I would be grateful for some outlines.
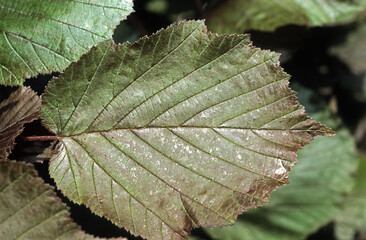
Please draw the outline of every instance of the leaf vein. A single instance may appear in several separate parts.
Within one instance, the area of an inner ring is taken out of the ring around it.
[[[272,156],[268,154],[263,153],[247,147],[237,143],[234,141],[223,135],[219,132],[214,129],[210,129],[215,132],[220,136],[232,143],[244,149],[257,154],[272,158],[276,158],[277,160],[277,158],[285,161],[292,162],[293,162],[292,160],[284,158],[276,157],[277,156]]]
[[[223,125],[228,122],[235,119],[236,118],[240,117],[247,114],[260,109],[265,108],[279,102],[287,99],[293,96],[295,96],[296,95],[292,93],[292,94],[286,96],[271,102],[267,103],[266,104],[250,110],[243,113],[241,113],[230,118],[219,124],[217,125]],[[261,126],[257,128],[260,129],[265,125],[268,123],[266,123]],[[278,82],[281,81],[280,79],[279,81],[273,82],[273,84]],[[281,79],[283,80],[285,79]],[[266,86],[268,86],[267,84]]]
[[[117,210],[115,201],[114,197],[113,184],[113,180],[111,177],[110,181],[111,197],[114,209],[116,213],[118,221],[118,224],[121,224],[121,222],[118,210]]]
[[[294,109],[289,112],[285,113],[282,114],[274,119],[270,120],[271,121],[266,122],[259,127],[259,128],[263,128],[262,127],[277,120],[285,117],[299,110],[301,110],[301,109],[298,105],[297,108]],[[297,95],[295,94],[291,95],[293,96]],[[289,129],[291,128],[290,126]],[[289,97],[291,97],[290,95]]]
[[[60,53],[55,50],[52,49],[46,46],[36,42],[23,36],[22,35],[7,31],[6,31],[8,34],[13,35],[13,36],[27,41],[31,44],[41,48],[43,48],[61,57],[71,63],[73,61],[64,56]]]
[[[33,75],[34,73],[34,72],[32,68],[30,66],[24,59],[15,49],[10,42],[7,36],[7,34],[4,30],[3,33],[3,34],[7,43],[10,48],[20,59],[29,69],[32,73]]]
[[[244,171],[261,176],[279,182],[284,183],[286,183],[282,181],[271,177],[246,168],[240,166],[225,159],[213,154],[206,151],[201,148],[190,142],[179,134],[168,129],[172,134],[173,134],[198,150],[207,154],[224,162],[228,164],[236,167]]]
[[[251,130],[251,132],[255,134],[257,136],[261,138],[266,141],[276,144],[291,148],[295,148],[299,149],[299,147],[295,146],[293,146],[282,143],[277,142],[266,138],[257,133],[255,130]],[[289,130],[285,130],[284,132],[289,132]]]
[[[165,223],[170,229],[178,234],[183,237],[180,233],[171,226],[164,221],[160,216],[148,207],[140,200],[132,194],[120,183],[111,175],[110,176],[109,172],[104,169],[92,156],[85,148],[82,144],[75,139],[72,140],[79,145],[80,145],[87,154],[91,160],[93,160],[99,168],[103,170],[108,177],[112,179],[131,197],[132,197],[145,208],[148,210],[157,217],[160,221]],[[103,135],[102,133],[101,135]]]
[[[80,198],[79,189],[77,185],[76,176],[72,165],[70,156],[71,154],[68,149],[65,143],[61,141],[63,143],[65,151],[66,151],[67,157],[69,163],[70,169],[71,170],[75,185],[76,191],[77,189],[78,201],[80,201]]]
[[[277,81],[271,82],[258,88],[242,93],[241,94],[215,104],[209,106],[209,107],[202,109],[186,120],[182,123],[179,125],[181,126],[185,125],[187,122],[204,111],[228,101],[240,96],[245,95],[260,89],[262,88],[286,79],[287,78],[284,78]],[[219,83],[219,84],[212,86],[188,98],[187,100],[199,94],[203,93],[203,92],[215,87],[218,85],[225,83],[235,77],[248,71],[252,69],[252,68],[249,68],[233,76],[232,76],[224,81]],[[253,66],[253,68],[256,67],[268,61],[272,60],[273,59],[269,59],[257,65]]]
[[[102,111],[108,107],[118,96],[134,83],[138,81],[140,79],[147,73],[152,69],[159,64],[173,52],[177,49],[193,34],[197,28],[195,28],[183,41],[169,52],[168,52],[166,56],[165,56],[156,63],[153,65],[140,75],[134,80],[128,84],[116,95],[105,105]],[[91,126],[96,120],[95,118],[92,123],[89,125],[87,129],[89,129]],[[118,120],[117,122],[116,126],[118,124]]]
[[[175,81],[161,89],[152,95],[150,96],[135,107],[132,109],[119,120],[117,122],[112,128],[114,128],[121,122],[126,118],[127,118],[129,114],[141,106],[153,97],[157,95],[173,85],[180,82],[181,81],[183,81],[188,77],[196,72],[201,70],[201,69],[215,61],[216,61],[232,50],[241,43],[244,41],[240,41],[240,42],[223,54],[216,57],[205,64],[194,70],[182,78]],[[230,79],[230,78],[222,82],[221,83],[225,82]],[[206,89],[202,91],[202,92],[206,90]],[[151,123],[150,121],[149,125]],[[240,74],[243,72],[239,73]]]
[[[26,204],[20,207],[18,206],[16,207],[19,207],[16,211],[12,213],[4,219],[1,222],[0,220],[0,225],[2,224],[17,214],[22,210],[34,202],[38,199],[42,197],[46,194],[52,192],[52,190],[47,190],[45,191],[34,198],[26,203]]]
[[[248,193],[241,192],[235,189],[230,188],[230,187],[204,175],[197,172],[190,168],[175,160],[158,149],[151,144],[136,133],[136,132],[132,130],[129,132],[132,132],[134,134],[146,144],[159,153],[168,159],[186,169],[196,174],[201,177],[213,182],[233,192],[236,192],[241,194],[245,194],[250,196],[254,198],[256,198],[256,196],[248,194]],[[198,203],[204,207],[211,210],[212,212],[212,210],[193,198],[192,198],[188,195],[178,190],[176,190],[177,192],[190,199]],[[166,184],[174,189],[176,188],[172,186],[171,187],[168,183]],[[165,181],[158,177],[160,179],[164,182],[166,182]],[[150,173],[154,175],[154,173],[150,172]],[[224,217],[220,216],[224,219],[226,218]]]
[[[210,210],[222,218],[224,219],[226,219],[217,212],[212,209],[209,208],[202,203],[193,198],[177,189],[176,187],[172,185],[167,182],[162,178],[148,169],[138,161],[134,158],[126,153],[112,142],[112,141],[103,134],[101,134],[104,138],[118,150],[137,164],[143,169],[150,174],[158,179],[162,182],[167,186],[170,187],[178,193],[188,198],[197,203],[205,208]],[[138,135],[132,131],[131,131],[134,135],[140,139],[146,144],[163,155],[163,154],[154,147],[152,146]],[[175,161],[168,157],[170,159],[174,162],[177,162]]]
[[[63,25],[66,25],[70,27],[76,28],[83,31],[88,32],[101,38],[105,39],[107,38],[103,36],[93,32],[87,29],[85,29],[67,22],[64,22],[53,18],[47,17],[46,17],[43,15],[37,15],[29,13],[26,13],[19,10],[3,6],[0,6],[0,10],[1,9],[16,13],[20,15],[28,16],[41,19],[45,19],[59,23]]]
[[[106,49],[100,61],[97,66],[95,71],[90,81],[89,81],[87,86],[83,92],[80,98],[69,117],[64,126],[63,129],[65,129],[65,128],[70,121],[70,120],[75,113],[77,108],[78,108],[83,98],[85,97],[86,93],[89,89],[89,88],[93,81],[95,77],[97,72],[98,72],[101,65],[103,61],[105,56],[106,56],[108,49]]]
[[[63,208],[54,214],[48,217],[30,228],[26,231],[24,232],[20,235],[16,237],[16,239],[20,239],[29,232],[30,232],[36,228],[42,225],[46,222],[53,218],[53,217],[57,217],[58,214],[59,216],[59,214],[64,212],[66,210]]]
[[[93,180],[93,184],[95,195],[97,201],[97,205],[98,205],[100,211],[102,212],[102,208],[99,197],[98,196],[97,188],[95,180],[95,171],[94,169],[95,163],[93,162],[91,170],[92,180]]]
[[[28,173],[29,173],[29,170],[28,170],[24,172],[16,178],[9,184],[4,187],[4,188],[0,190],[0,194],[3,194],[5,189],[9,188],[11,186],[22,178]]]

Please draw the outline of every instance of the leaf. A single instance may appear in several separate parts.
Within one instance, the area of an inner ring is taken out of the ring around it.
[[[150,0],[152,1],[148,1],[145,7],[147,11],[160,15],[165,14],[168,12],[169,6],[170,3],[166,0]]]
[[[338,127],[337,134],[334,138],[322,138],[316,139],[298,153],[298,162],[290,174],[290,184],[282,187],[272,194],[270,198],[270,203],[261,208],[251,210],[241,215],[234,226],[217,229],[206,229],[207,233],[214,239],[237,240],[257,239],[286,240],[294,240],[305,239],[311,233],[333,220],[341,210],[345,197],[351,190],[354,182],[353,175],[358,163],[358,159],[353,138],[345,127]],[[319,103],[320,99],[314,98],[314,94],[305,88],[299,88],[299,101],[305,105],[310,115],[315,119],[323,122],[336,129],[340,121],[331,114],[329,108]]]
[[[186,239],[191,228],[202,226],[221,226],[233,223],[239,213],[247,209],[261,205],[275,188],[287,182],[288,171],[295,162],[295,152],[317,135],[332,135],[333,131],[308,118],[303,109],[297,102],[293,91],[288,88],[288,76],[279,66],[277,54],[254,48],[246,35],[219,35],[208,33],[202,21],[191,21],[173,25],[133,44],[114,45],[110,40],[100,44],[86,55],[77,63],[72,65],[57,79],[51,81],[45,92],[42,118],[45,126],[59,137],[58,152],[50,161],[50,173],[63,193],[75,202],[84,204],[97,214],[104,216],[119,226],[148,239]]]
[[[12,161],[0,161],[0,239],[12,240],[17,239],[37,240],[41,239],[76,240],[94,240],[99,239],[86,234],[74,223],[69,216],[68,207],[59,199],[50,185],[44,183],[42,179],[38,177],[37,173],[33,165]]]
[[[228,0],[223,3],[208,16],[207,23],[210,30],[221,33],[232,33],[236,32],[241,33],[250,30],[272,31],[279,27],[291,24],[309,26],[319,26],[341,24],[347,23],[356,19],[358,15],[362,13],[365,9],[365,0],[354,1],[332,0]]]
[[[54,71],[63,71],[70,63],[75,61],[97,43],[112,37],[113,29],[133,11],[132,6],[134,1],[130,0],[95,0],[91,1],[83,0],[54,1],[46,0],[39,0],[17,1],[0,0],[0,84],[13,86],[22,84],[25,78],[37,76],[40,73],[50,73]]]
[[[28,87],[21,87],[12,93],[9,98],[0,103],[0,160],[4,160],[11,152],[15,144],[15,138],[23,131],[25,123],[29,123],[38,118],[40,114],[41,100],[34,91],[33,91]]]
[[[357,173],[356,178],[356,184],[351,194],[347,196],[346,200],[343,203],[343,209],[338,215],[335,221],[335,233],[338,240],[353,240],[357,232],[360,240],[366,237],[366,186],[366,178],[365,174],[366,166],[366,159],[364,156],[360,158],[360,162]]]

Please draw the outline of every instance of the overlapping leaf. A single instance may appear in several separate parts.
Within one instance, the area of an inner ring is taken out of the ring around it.
[[[48,85],[44,96],[43,117],[44,125],[59,136],[58,152],[50,161],[50,173],[63,193],[77,203],[84,203],[97,214],[106,217],[119,226],[148,239],[185,239],[192,228],[202,226],[216,227],[233,223],[239,213],[247,209],[261,205],[275,188],[287,182],[288,172],[296,159],[296,151],[317,135],[332,135],[332,131],[309,118],[296,100],[295,94],[288,86],[288,76],[279,66],[277,54],[252,47],[247,35],[218,35],[209,33],[202,22],[191,21],[173,25],[133,44],[114,45],[110,40],[100,44]]]
[[[50,0],[29,0],[25,1],[15,0],[10,1],[6,0],[0,0],[0,84],[7,85],[21,85],[25,78],[37,76],[40,73],[50,73],[53,71],[62,71],[72,62],[76,61],[81,55],[85,53],[98,42],[111,37],[115,26],[132,12],[132,0],[95,0],[91,1],[85,0],[70,0],[66,1]]]
[[[54,189],[37,176],[37,172],[32,165],[19,162],[9,161],[2,161],[0,164],[0,239],[12,240],[19,239],[37,240],[41,239],[80,240],[95,240],[99,239],[86,234],[73,222],[69,216],[68,209],[54,193]]]
[[[351,190],[353,185],[353,175],[358,163],[358,159],[354,141],[348,130],[341,126],[337,131],[337,136],[330,138],[322,138],[316,139],[298,153],[298,162],[290,174],[290,184],[279,189],[270,196],[270,203],[261,208],[255,209],[247,212],[242,215],[234,226],[217,229],[206,229],[207,233],[215,239],[236,240],[272,239],[277,240],[294,240],[305,239],[309,234],[314,232],[320,227],[332,221],[340,212],[346,196]],[[329,110],[319,105],[319,99],[313,99],[313,94],[301,87],[299,100],[307,107],[311,116],[335,128],[339,125],[339,120],[335,120]],[[316,104],[310,103],[312,99]]]
[[[365,10],[365,0],[354,1],[330,0],[227,0],[209,15],[207,22],[210,30],[221,33],[232,33],[236,32],[241,33],[248,30],[253,30],[272,31],[279,27],[291,24],[311,26],[316,26],[331,25],[350,22],[356,18],[361,13]]]
[[[3,160],[7,158],[15,144],[15,138],[23,131],[23,127],[25,123],[29,123],[38,118],[40,114],[41,100],[37,95],[37,94],[27,87],[20,87],[19,89],[12,93],[9,98],[0,103],[0,160]]]

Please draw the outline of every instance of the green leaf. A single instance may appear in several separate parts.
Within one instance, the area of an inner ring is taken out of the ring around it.
[[[147,11],[157,14],[166,14],[168,10],[169,6],[169,2],[166,0],[150,0],[152,1],[148,1],[145,8],[146,8]]]
[[[15,144],[15,138],[23,131],[25,123],[29,123],[38,118],[40,114],[41,100],[37,95],[37,94],[27,87],[21,87],[12,93],[9,98],[0,103],[0,160],[5,160],[10,153],[13,148]]]
[[[221,33],[232,33],[237,32],[241,33],[248,30],[253,30],[272,31],[279,27],[291,24],[310,26],[319,26],[341,24],[347,23],[352,21],[365,10],[365,0],[354,1],[334,0],[245,0],[228,0],[223,3],[208,16],[207,23],[210,30]]]
[[[50,73],[54,71],[63,71],[70,63],[75,61],[97,43],[111,37],[114,28],[132,12],[133,0],[95,0],[91,1],[83,0],[56,1],[46,0],[38,0],[16,1],[0,0],[0,84],[13,86],[22,84],[25,78],[34,77],[41,73]]]
[[[191,228],[202,226],[221,226],[233,223],[239,213],[247,209],[261,205],[275,188],[287,182],[288,171],[295,162],[296,151],[317,135],[332,135],[333,131],[310,119],[296,100],[295,94],[288,86],[288,75],[280,68],[277,54],[252,47],[247,35],[219,35],[208,33],[203,22],[190,21],[173,25],[133,44],[114,45],[110,40],[100,44],[86,55],[77,63],[72,65],[57,79],[52,80],[44,93],[43,118],[44,125],[59,137],[58,152],[50,161],[50,173],[63,193],[77,203],[86,205],[99,215],[103,215],[119,226],[124,227],[133,233],[151,239],[186,239]]]
[[[355,234],[358,233],[359,239],[364,239],[366,236],[366,177],[365,173],[366,169],[366,156],[361,157],[356,177],[356,184],[352,192],[346,199],[343,203],[343,209],[338,215],[335,221],[335,230],[336,236],[338,240],[350,240],[354,239]]]
[[[68,207],[59,199],[54,191],[54,188],[49,185],[44,183],[42,179],[38,177],[37,173],[33,166],[29,164],[7,160],[0,162],[0,239],[12,240],[18,239],[20,240],[25,239],[29,240],[50,239],[67,240],[71,239],[76,240],[95,240],[99,239],[86,234],[73,222],[69,216]]]
[[[290,174],[290,184],[282,187],[272,194],[270,198],[270,203],[261,208],[251,210],[241,215],[234,226],[221,229],[206,229],[207,233],[215,239],[236,240],[258,239],[289,240],[305,239],[311,233],[333,220],[341,210],[345,196],[351,191],[354,182],[353,175],[358,163],[358,159],[353,138],[344,126],[337,128],[337,135],[332,138],[322,138],[316,139],[298,153],[298,162]],[[304,88],[300,88],[299,99],[308,109],[311,116],[335,128],[339,125],[339,121],[331,114],[329,109],[320,104],[320,100],[314,97],[313,93]]]

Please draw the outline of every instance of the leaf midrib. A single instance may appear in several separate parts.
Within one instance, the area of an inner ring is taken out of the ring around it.
[[[102,8],[106,8],[119,10],[124,11],[125,9],[113,6],[104,6],[99,4],[87,2],[72,0],[63,0],[66,1],[71,2],[78,3],[86,5],[98,7]]]
[[[43,19],[44,19],[55,22],[59,24],[65,25],[87,32],[91,34],[99,37],[104,39],[108,39],[106,37],[92,31],[75,25],[68,22],[66,22],[52,18],[43,16],[44,15],[38,15],[30,13],[23,12],[17,9],[14,9],[7,6],[0,6],[0,10],[5,10],[5,11],[17,13],[18,15],[29,16],[34,18]]]
[[[221,129],[234,130],[255,131],[281,131],[289,133],[294,132],[310,132],[308,131],[323,133],[328,133],[327,131],[318,129],[314,130],[308,129],[290,129],[268,128],[245,128],[226,126],[211,127],[207,126],[154,126],[150,126],[148,127],[142,127],[120,128],[104,130],[87,132],[79,133],[78,134],[66,135],[59,134],[57,135],[59,139],[66,138],[70,138],[87,135],[90,134],[99,134],[117,131],[132,131],[150,129],[177,129],[181,128],[202,129]]]

